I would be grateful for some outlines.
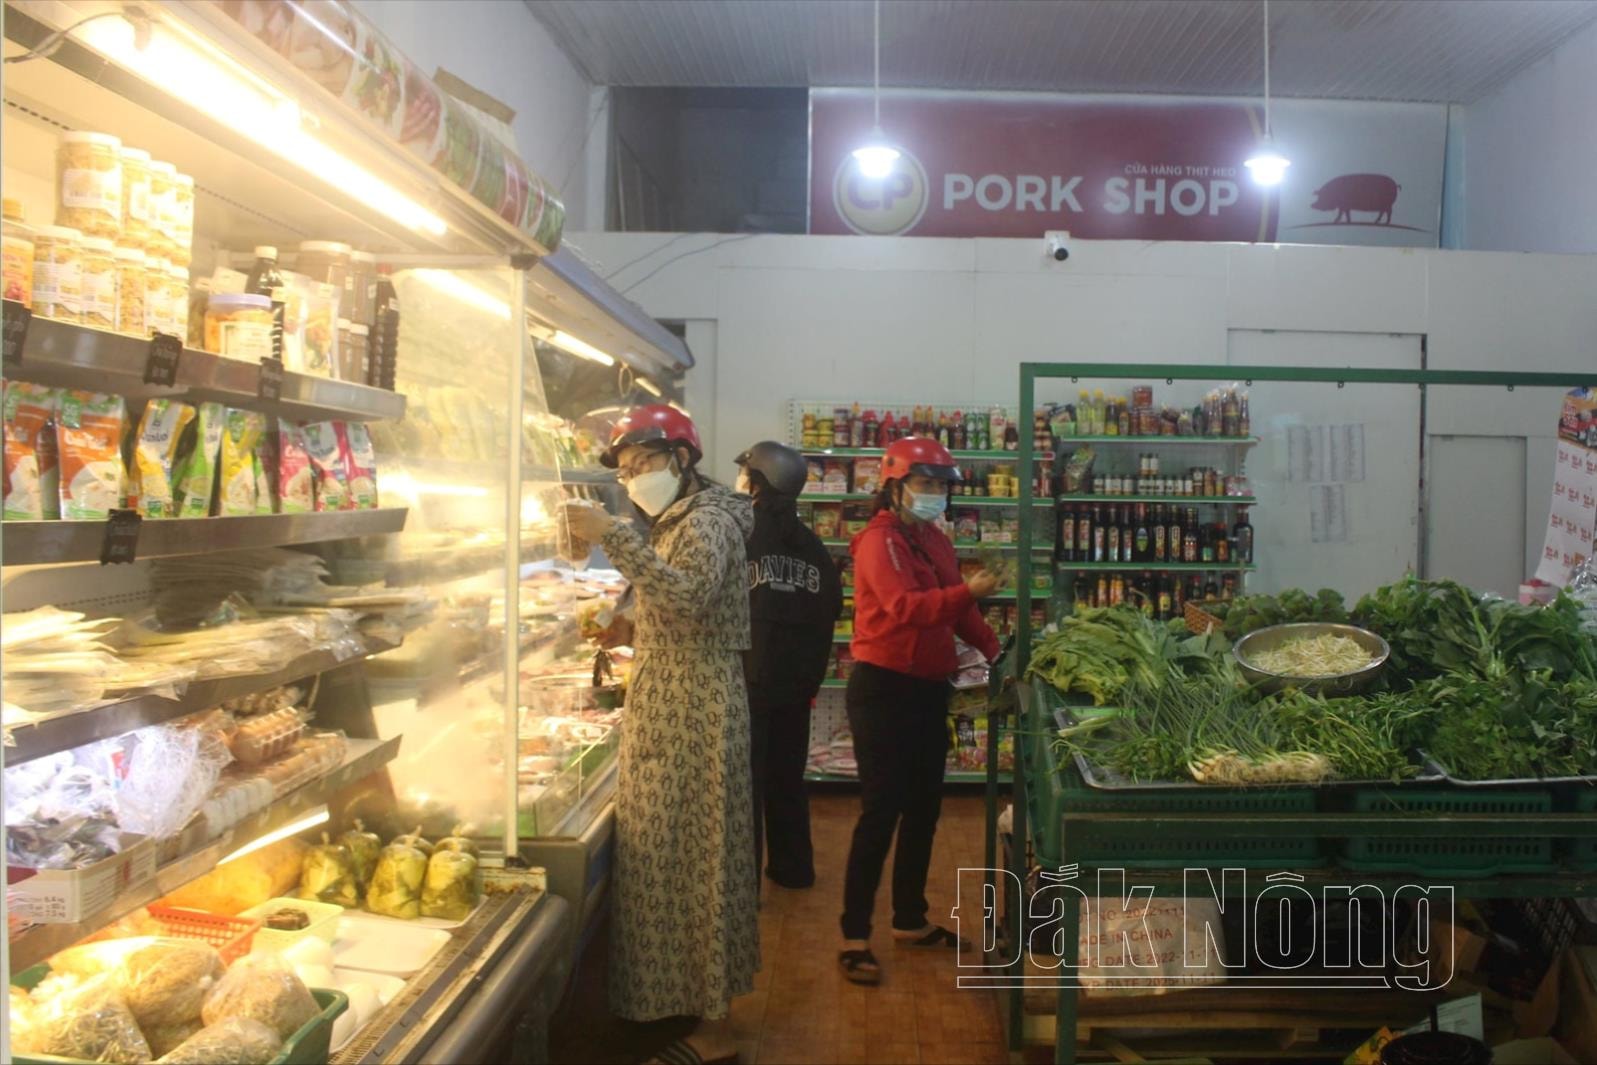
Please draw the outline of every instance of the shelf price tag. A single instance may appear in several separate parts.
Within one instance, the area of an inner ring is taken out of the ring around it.
[[[258,398],[263,401],[277,402],[281,399],[284,369],[283,360],[273,357],[266,357],[261,360],[258,381]]]
[[[133,563],[136,559],[136,552],[142,520],[136,509],[117,509],[112,511],[106,523],[100,558],[101,565]]]
[[[0,350],[0,362],[7,371],[15,369],[21,365],[26,338],[32,315],[31,310],[20,302],[6,299],[3,308],[3,350]]]
[[[176,383],[179,364],[183,350],[181,338],[158,332],[151,337],[143,377],[144,383],[164,387],[173,387]]]

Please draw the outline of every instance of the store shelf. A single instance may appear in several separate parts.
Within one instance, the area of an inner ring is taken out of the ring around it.
[[[1111,445],[1119,444],[1216,447],[1251,447],[1260,443],[1260,438],[1253,436],[1244,437],[1152,436],[1114,436],[1080,436],[1055,438],[1062,449],[1080,443]]]
[[[186,348],[180,357],[175,384],[170,388],[148,385],[143,381],[151,342],[147,339],[34,316],[29,324],[21,364],[7,371],[7,377],[52,386],[113,393],[130,397],[171,396],[200,401],[214,401],[303,421],[369,421],[402,419],[406,408],[406,396],[388,390],[292,372],[284,372],[280,401],[266,401],[259,398],[259,365]]]
[[[1254,506],[1259,502],[1256,496],[1218,496],[1140,495],[1114,496],[1090,494],[1069,494],[1055,497],[1055,501],[1061,503],[1084,503],[1110,505],[1149,503],[1193,505],[1240,506]]]
[[[308,812],[325,804],[340,791],[379,770],[398,754],[401,736],[386,741],[348,739],[345,759],[334,771],[299,788],[225,832],[219,839],[202,844],[159,866],[154,880],[122,891],[110,905],[78,923],[37,925],[10,936],[10,968],[14,974],[42,961],[140,907],[145,906],[209,871],[228,855],[252,841],[301,818]]]
[[[971,553],[985,550],[1012,553],[1018,553],[1021,547],[1017,544],[1004,543],[957,542],[953,546],[957,553]],[[821,541],[825,547],[842,549],[850,546],[852,541],[829,539]],[[1034,553],[1045,555],[1050,554],[1054,548],[1048,544],[1036,544],[1033,549]]]
[[[879,457],[885,455],[885,448],[839,448],[824,449],[802,449],[801,453],[806,457],[835,458]],[[1019,452],[1003,450],[992,451],[951,450],[950,454],[957,460],[978,461],[1019,462]],[[1054,456],[1052,452],[1043,452],[1033,455],[1034,461],[1051,461]]]
[[[157,724],[213,707],[228,699],[257,693],[400,647],[399,643],[367,638],[362,653],[341,658],[325,648],[299,657],[283,668],[270,673],[201,680],[189,684],[179,699],[173,700],[150,695],[141,696],[83,711],[11,728],[7,733],[6,764],[14,765]]]
[[[975,770],[947,770],[944,776],[944,784],[984,784],[987,778],[985,771]],[[810,782],[825,783],[840,783],[859,784],[859,778],[855,775],[806,771],[805,780]],[[1013,781],[1010,772],[999,773],[999,783],[1006,786]]]
[[[1257,564],[1226,563],[1137,563],[1055,562],[1055,569],[1065,571],[1131,571],[1154,572],[1199,572],[1222,571],[1251,572],[1257,570]]]
[[[382,508],[370,510],[184,519],[146,520],[140,524],[136,554],[139,559],[232,550],[297,545],[401,532],[408,513],[407,508]],[[4,566],[99,561],[108,527],[105,521],[6,521],[0,543]]]
[[[974,506],[1019,507],[1021,502],[1018,498],[1004,497],[968,497],[955,494],[949,498],[950,507]],[[799,502],[844,502],[873,500],[876,496],[871,493],[840,493],[806,492],[797,497]],[[1050,506],[1052,501],[1047,498],[1035,498],[1032,506]]]

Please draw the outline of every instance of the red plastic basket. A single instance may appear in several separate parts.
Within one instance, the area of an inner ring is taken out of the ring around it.
[[[176,938],[200,940],[214,946],[218,951],[224,963],[230,964],[250,951],[254,935],[263,923],[260,919],[222,916],[206,912],[151,904],[148,908],[149,917],[161,926],[164,935]]]

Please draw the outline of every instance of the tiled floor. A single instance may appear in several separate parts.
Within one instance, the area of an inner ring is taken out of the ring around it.
[[[878,902],[874,947],[885,972],[878,987],[858,987],[845,980],[836,966],[843,871],[858,801],[852,793],[818,795],[813,802],[813,829],[817,860],[817,885],[807,891],[786,891],[767,883],[761,913],[763,965],[754,993],[734,1002],[732,1016],[739,1034],[741,1063],[862,1062],[1006,1062],[995,997],[991,992],[957,990],[954,956],[893,947],[890,940],[886,874]],[[606,1017],[603,992],[603,943],[597,939],[585,958],[577,986],[555,1028],[553,1052],[556,1062],[621,1062],[642,1060],[680,1030],[680,1025],[625,1025]],[[982,865],[982,799],[966,793],[946,797],[928,887],[932,920],[946,924],[955,901],[957,868]]]

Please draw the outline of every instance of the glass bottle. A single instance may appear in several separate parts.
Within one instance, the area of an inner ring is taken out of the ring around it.
[[[1254,530],[1248,519],[1246,507],[1239,508],[1238,517],[1232,531],[1234,542],[1233,552],[1234,560],[1240,563],[1249,564],[1253,563],[1254,539]]]

